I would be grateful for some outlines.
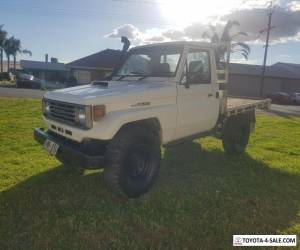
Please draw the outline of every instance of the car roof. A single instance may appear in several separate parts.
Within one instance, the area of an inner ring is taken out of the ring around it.
[[[183,46],[187,45],[192,46],[198,46],[206,48],[212,48],[214,47],[211,43],[205,42],[186,41],[175,41],[173,42],[168,42],[158,43],[148,44],[134,47],[131,49],[135,49],[147,47],[164,46],[178,46],[182,45]]]

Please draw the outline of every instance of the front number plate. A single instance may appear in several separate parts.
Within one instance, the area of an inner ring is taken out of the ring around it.
[[[48,139],[46,139],[46,141],[44,143],[44,147],[49,154],[53,156],[55,156],[58,150],[59,146],[58,144]]]

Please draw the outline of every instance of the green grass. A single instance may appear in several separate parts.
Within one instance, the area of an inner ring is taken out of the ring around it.
[[[40,101],[34,100],[0,98],[0,249],[161,249],[232,249],[232,234],[297,234],[300,238],[300,118],[289,118],[267,115],[258,115],[256,131],[252,136],[246,153],[238,158],[224,154],[220,141],[210,137],[165,150],[160,175],[153,189],[145,196],[139,200],[123,201],[110,192],[103,183],[102,174],[98,172],[87,172],[81,175],[64,170],[59,162],[47,155],[39,144],[34,142],[32,135],[33,128],[41,126]]]

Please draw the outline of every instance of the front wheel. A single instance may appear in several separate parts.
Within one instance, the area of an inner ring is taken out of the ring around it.
[[[112,189],[118,193],[126,196],[129,198],[136,198],[147,192],[152,186],[158,174],[160,165],[160,140],[157,132],[146,127],[140,126],[129,126],[120,130],[108,147],[107,156],[108,154],[108,163],[104,171],[104,176],[105,180]]]

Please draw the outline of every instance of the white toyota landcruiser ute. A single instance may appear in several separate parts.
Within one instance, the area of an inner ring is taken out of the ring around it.
[[[48,128],[47,131],[39,128],[34,131],[35,139],[44,146],[49,153],[56,156],[64,165],[85,169],[104,169],[104,178],[112,189],[125,196],[132,198],[138,197],[150,189],[158,175],[161,157],[161,145],[168,146],[187,140],[191,140],[203,136],[212,135],[222,139],[225,152],[232,154],[240,154],[244,151],[255,122],[255,108],[268,109],[270,100],[264,100],[226,97],[226,84],[228,77],[228,71],[218,68],[214,48],[210,43],[187,42],[171,42],[134,47],[128,51],[108,81],[99,81],[86,85],[48,92],[44,96],[42,103],[44,120]]]

